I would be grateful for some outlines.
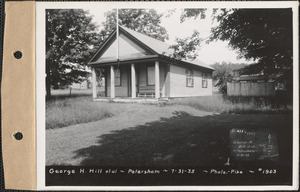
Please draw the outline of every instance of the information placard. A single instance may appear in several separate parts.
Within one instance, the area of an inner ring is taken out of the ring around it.
[[[271,130],[254,130],[234,128],[230,130],[231,153],[232,157],[237,160],[243,160],[247,161],[256,160],[265,160],[278,161],[279,157],[278,148],[277,137],[275,133]]]

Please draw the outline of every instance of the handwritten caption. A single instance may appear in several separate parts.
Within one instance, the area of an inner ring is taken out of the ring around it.
[[[235,128],[230,130],[231,150],[231,155],[234,159],[241,160],[268,160],[277,161],[279,156],[278,149],[277,139],[276,135],[273,131],[269,130],[258,130],[238,129]]]
[[[277,169],[269,169],[259,168],[244,170],[246,169],[240,170],[242,169],[213,169],[215,168],[209,169],[171,169],[173,168],[167,169],[134,169],[136,168],[130,169],[96,169],[92,168],[86,169],[88,168],[70,169],[63,169],[51,168],[47,171],[52,175],[53,174],[64,175],[82,174],[121,174],[140,175],[144,175],[167,174],[200,174],[223,175],[232,175],[255,174],[277,174]]]

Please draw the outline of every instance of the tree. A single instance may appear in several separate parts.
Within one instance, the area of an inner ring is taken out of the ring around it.
[[[189,60],[193,60],[198,56],[198,52],[200,47],[200,45],[203,41],[204,40],[200,37],[200,33],[198,31],[194,31],[190,37],[184,38],[180,38],[176,37],[175,42],[175,43],[170,46],[169,49],[173,49],[174,50],[173,54],[167,55],[169,57],[179,60],[185,59]],[[187,17],[188,18],[192,18],[197,19],[200,15],[200,19],[204,19],[206,17],[205,13],[206,9],[184,9],[184,10],[181,15],[180,19],[181,23],[185,21]],[[170,10],[170,11],[172,15],[172,10]],[[167,13],[167,17],[168,15],[170,13]]]
[[[119,14],[119,25],[124,26],[131,29],[141,33],[143,33],[149,36],[159,40],[164,41],[169,38],[166,30],[165,28],[161,26],[161,19],[163,16],[163,14],[158,14],[156,10],[152,9],[120,9],[118,10]],[[101,33],[107,36],[108,35],[114,30],[115,30],[116,24],[116,10],[114,10],[106,13],[106,20],[103,24],[104,28]]]
[[[51,88],[60,88],[72,84],[73,82],[78,83],[82,81],[86,77],[87,73],[85,69],[87,60],[89,59],[94,51],[99,45],[99,36],[97,32],[97,26],[92,21],[92,17],[88,16],[88,12],[81,9],[47,9],[46,12],[46,81],[46,89],[47,97],[51,97]]]
[[[220,24],[212,29],[212,34],[209,41],[220,40],[225,41],[229,41],[229,46],[238,51],[240,57],[243,57],[249,60],[252,59],[256,62],[246,67],[241,70],[241,74],[262,74],[267,76],[271,79],[276,79],[279,83],[283,83],[288,89],[292,89],[292,71],[293,57],[292,20],[292,9],[222,9],[218,11],[214,10],[214,18]],[[199,10],[189,14],[191,10],[184,10],[186,17],[194,17],[204,12]]]
[[[226,94],[227,92],[227,84],[228,82],[232,82],[234,79],[234,78],[239,76],[239,69],[246,67],[248,65],[241,63],[242,64],[237,64],[221,62],[223,63],[219,64],[221,63],[216,63],[210,66],[212,67],[216,70],[214,71],[213,72],[213,80],[215,84],[218,88],[221,93]]]
[[[200,15],[200,19],[205,19],[206,17],[206,10],[208,9],[184,9],[181,15],[180,19],[181,23],[185,21],[188,18],[192,18],[197,19]]]
[[[200,36],[199,32],[195,31],[194,31],[191,37],[185,38],[177,38],[175,39],[175,43],[169,47],[169,49],[173,49],[175,51],[170,55],[168,55],[169,57],[180,60],[185,59],[194,60],[198,55],[198,49],[201,41],[203,41],[200,37]]]

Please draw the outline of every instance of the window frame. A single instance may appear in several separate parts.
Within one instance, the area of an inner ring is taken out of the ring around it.
[[[186,87],[194,88],[192,87],[194,87],[194,73],[192,69],[186,69]],[[191,79],[191,85],[189,85],[189,79]],[[189,73],[190,71],[190,75],[189,77]]]
[[[207,74],[208,73],[204,73],[203,71],[202,76],[202,88],[208,88]]]
[[[120,77],[122,77],[121,73],[122,75],[121,70],[121,68],[115,68],[115,73],[114,82],[115,80],[114,84],[117,88],[118,87],[122,86],[122,78]],[[117,78],[121,79],[119,81],[119,84],[116,84],[117,81],[116,80]],[[119,77],[117,77],[117,71],[119,71]]]
[[[153,65],[147,65],[146,68],[146,85],[149,86],[155,86],[155,66]],[[149,68],[153,68],[154,70],[154,80],[153,84],[149,84],[149,80],[148,77],[149,79],[148,70]]]

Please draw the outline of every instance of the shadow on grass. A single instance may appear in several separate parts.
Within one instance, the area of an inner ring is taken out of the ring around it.
[[[230,145],[229,130],[232,128],[242,128],[271,129],[277,133],[280,158],[278,163],[288,165],[291,163],[292,148],[292,118],[291,114],[275,115],[255,114],[251,115],[221,114],[199,117],[201,116],[194,116],[182,111],[175,111],[173,117],[169,118],[162,118],[158,121],[150,122],[146,124],[121,130],[111,132],[110,134],[100,135],[97,144],[89,147],[81,149],[75,152],[75,158],[84,158],[80,165],[93,166],[93,165],[110,166],[188,166],[221,166],[225,164],[230,155]]]

